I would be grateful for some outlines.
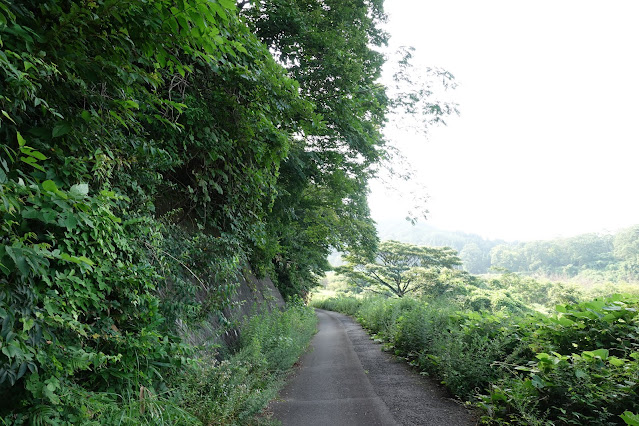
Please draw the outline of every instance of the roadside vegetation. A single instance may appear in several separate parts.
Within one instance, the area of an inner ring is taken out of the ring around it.
[[[420,110],[420,119],[438,121],[453,109],[429,101],[425,89],[407,83],[414,97],[401,90],[395,100],[378,81],[385,58],[379,51],[388,38],[379,25],[385,19],[382,0],[347,2],[338,1],[126,0],[0,0],[0,331],[0,424],[185,424],[202,423],[243,424],[272,396],[280,375],[301,352],[314,328],[312,315],[294,301],[304,298],[329,266],[326,260],[331,248],[374,252],[378,243],[366,201],[367,183],[389,155],[382,132],[388,111]],[[231,319],[227,313],[243,303],[234,298],[244,277],[270,277],[291,306],[282,312],[256,308],[249,318]],[[408,68],[408,49],[399,69]],[[398,79],[398,85],[410,77],[406,71]]]
[[[350,275],[333,275],[313,301],[313,306],[353,315],[378,339],[383,341],[386,349],[405,359],[418,370],[439,380],[455,395],[479,408],[482,413],[482,421],[488,424],[515,424],[548,425],[553,424],[636,425],[639,402],[636,395],[639,388],[639,287],[608,285],[583,289],[576,285],[544,282],[510,273],[495,278],[480,278],[458,270],[440,269],[438,279],[424,274],[425,282],[403,297],[373,294]],[[414,276],[414,272],[403,271],[406,276]]]

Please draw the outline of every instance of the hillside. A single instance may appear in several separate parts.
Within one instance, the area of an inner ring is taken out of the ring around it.
[[[440,247],[447,246],[456,249],[463,262],[464,269],[471,273],[480,274],[502,270],[561,280],[572,280],[586,283],[610,281],[615,282],[639,280],[639,226],[623,229],[614,234],[584,234],[569,238],[523,242],[508,242],[501,240],[487,240],[476,234],[441,230],[422,222],[412,225],[406,221],[400,219],[378,221],[377,228],[381,240],[395,240],[420,245]]]

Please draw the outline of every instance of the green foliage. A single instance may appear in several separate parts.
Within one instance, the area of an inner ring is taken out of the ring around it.
[[[462,310],[449,299],[437,299],[427,303],[413,299],[393,299],[371,298],[354,301],[328,300],[315,303],[318,307],[347,310],[379,337],[386,341],[386,346],[424,372],[440,379],[458,396],[475,401],[484,411],[483,422],[494,424],[588,424],[605,425],[634,424],[639,405],[636,396],[639,380],[639,298],[628,295],[614,296],[575,304],[559,305],[556,313],[550,315],[526,312],[505,314]]]
[[[387,38],[379,26],[384,19],[382,1],[259,1],[239,11],[231,0],[134,0],[123,2],[116,0],[0,0],[0,198],[0,415],[5,423],[81,423],[190,424],[193,418],[179,406],[200,403],[178,399],[172,382],[184,372],[199,373],[211,383],[193,383],[193,390],[225,385],[229,374],[250,384],[217,412],[216,406],[225,393],[209,391],[195,410],[212,422],[216,415],[241,423],[252,412],[268,374],[290,365],[302,346],[287,321],[309,321],[291,314],[266,325],[250,323],[237,364],[211,363],[211,367],[193,367],[198,357],[211,356],[216,342],[198,351],[182,342],[186,330],[225,325],[223,312],[231,305],[240,270],[250,267],[260,274],[271,274],[289,301],[304,295],[328,267],[326,256],[332,248],[374,253],[378,241],[366,202],[367,184],[386,153],[382,131],[389,103],[385,88],[377,82],[384,59],[377,49]],[[238,407],[246,402],[246,410],[239,421]],[[441,119],[434,102],[429,107]]]
[[[439,230],[425,223],[418,223],[412,226],[402,219],[381,220],[378,224],[380,239],[391,239],[413,244],[440,247],[448,246],[456,249],[466,271],[476,274],[484,274],[494,270],[503,270],[552,279],[580,283],[580,284],[638,282],[636,268],[639,244],[637,226],[620,230],[614,234],[582,234],[574,237],[542,241],[518,242],[508,242],[501,240],[487,240],[477,235]]]
[[[348,276],[350,283],[354,286],[367,289],[375,293],[382,294],[386,293],[401,297],[409,293],[422,292],[433,295],[439,295],[447,290],[443,287],[451,280],[439,278],[441,273],[461,264],[460,260],[457,256],[455,251],[449,248],[434,248],[422,246],[416,246],[391,240],[385,241],[380,244],[373,263],[367,253],[361,254],[355,252],[344,257],[346,264],[336,269],[336,273]]]
[[[353,297],[337,297],[318,301],[313,301],[312,305],[318,308],[340,312],[353,316],[356,315],[363,302],[362,299],[357,298]]]
[[[329,267],[326,258],[332,249],[374,253],[378,242],[366,200],[368,180],[376,174],[376,166],[389,155],[382,132],[388,110],[401,107],[387,97],[386,88],[378,82],[384,60],[379,48],[385,45],[387,36],[380,28],[385,19],[382,0],[364,1],[265,0],[248,2],[242,12],[257,35],[276,55],[299,85],[302,97],[313,103],[319,119],[303,123],[280,170],[277,196],[268,221],[268,232],[277,243],[264,248],[272,253],[273,267],[277,275],[279,287],[286,296],[305,293]],[[426,90],[410,97],[396,96],[414,106],[424,100],[427,105],[422,113],[440,118],[451,112],[433,100]]]
[[[161,370],[181,366],[187,351],[176,339],[160,332],[163,319],[159,312],[159,300],[154,294],[157,276],[145,252],[137,242],[149,236],[151,229],[144,220],[122,220],[116,215],[118,196],[112,191],[90,191],[88,184],[75,184],[66,191],[52,180],[38,181],[14,167],[15,163],[5,163],[6,180],[0,194],[1,233],[0,242],[0,318],[2,325],[0,336],[0,389],[3,393],[11,389],[11,398],[3,401],[0,413],[12,412],[19,416],[46,406],[50,418],[91,419],[90,410],[77,405],[77,397],[90,390],[116,392],[124,389],[153,388],[162,382]],[[31,150],[33,157],[40,161],[37,151]],[[32,162],[40,167],[45,163]]]
[[[637,273],[638,239],[637,226],[620,231],[615,235],[608,235],[586,234],[570,238],[547,241],[537,241],[513,244],[503,244],[493,247],[490,253],[492,267],[499,268],[504,268],[510,271],[552,277],[557,277],[584,282],[600,282],[611,281],[615,282],[630,281],[637,281]]]
[[[183,379],[180,386],[180,402],[204,424],[247,424],[256,414],[260,412],[269,400],[275,397],[283,379],[283,373],[294,364],[305,349],[316,330],[317,319],[312,309],[299,305],[293,305],[283,312],[275,311],[252,317],[243,329],[240,351],[229,358],[220,362],[213,358],[202,358]]]
[[[46,417],[49,422],[109,422],[118,417],[122,422],[158,424],[159,419],[191,418],[168,404],[166,377],[186,363],[193,352],[176,337],[177,322],[194,324],[228,306],[237,281],[236,275],[252,250],[266,244],[263,221],[273,201],[279,163],[288,154],[289,134],[297,130],[299,121],[313,118],[310,104],[299,97],[297,83],[288,78],[269,52],[238,18],[233,2],[192,0],[171,4],[161,1],[92,1],[0,1],[0,96],[2,151],[0,159],[0,393],[0,415],[10,423]]]

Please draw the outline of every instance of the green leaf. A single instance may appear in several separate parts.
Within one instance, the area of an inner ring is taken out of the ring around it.
[[[26,207],[28,208],[23,209],[21,214],[23,218],[28,219],[34,219],[38,218],[39,214],[39,211],[31,207]]]
[[[34,320],[31,318],[26,318],[28,319],[23,319],[23,331],[28,332],[35,324]]]
[[[17,380],[24,376],[25,372],[26,374],[27,366],[28,362],[22,362],[22,364],[21,364],[17,374],[16,379]]]
[[[1,110],[2,115],[4,116],[14,124],[16,124],[16,123],[9,115],[5,110]],[[19,135],[19,132],[18,133]],[[20,137],[21,139],[21,136]]]
[[[46,208],[48,209],[42,209],[41,212],[41,219],[44,223],[51,224],[56,222],[56,217],[57,219],[58,214],[55,210]]]
[[[58,221],[60,225],[65,227],[70,230],[74,229],[77,226],[78,222],[77,218],[72,214],[70,214],[65,218]]]
[[[54,404],[59,404],[60,400],[58,396],[53,392],[59,387],[59,381],[56,379],[50,379],[45,381],[46,385],[42,387],[43,395],[45,396]]]
[[[77,184],[72,186],[69,191],[68,194],[71,198],[76,199],[83,199],[88,195],[89,189],[88,184],[84,183],[80,184]]]
[[[15,341],[11,344],[7,345],[2,348],[2,353],[4,353],[7,357],[12,358],[20,358],[24,356],[24,351],[23,353],[22,349],[15,345],[19,344]]]
[[[37,165],[37,161],[34,157],[28,156],[30,157],[20,157],[20,160],[25,163],[35,168],[44,172],[45,171],[43,167],[38,164]]]
[[[25,146],[20,148],[21,153],[35,158],[39,160],[46,160],[47,158],[45,155],[40,152],[33,149]]]
[[[229,10],[234,10],[236,6],[234,1],[232,0],[218,0],[219,4],[223,6],[225,8]]]
[[[54,126],[52,133],[52,137],[55,138],[62,136],[70,132],[71,131],[71,127],[68,123],[64,122],[60,122]]]
[[[18,143],[20,147],[23,147],[26,143],[25,139],[23,138],[20,132],[15,132],[17,133],[17,137]],[[3,112],[4,114],[4,111]],[[6,116],[6,113],[5,114]],[[8,115],[7,116],[8,118]]]
[[[57,186],[54,181],[50,180],[47,180],[42,183],[42,185],[43,189],[47,191],[53,192],[57,192],[58,190]]]
[[[591,351],[594,356],[597,356],[604,360],[608,359],[609,355],[609,351],[606,349],[596,349],[598,350]]]
[[[620,415],[621,419],[627,424],[625,425],[635,426],[639,426],[639,415],[633,413],[629,411],[625,411],[622,415]]]
[[[77,259],[82,262],[90,266],[94,266],[96,264],[88,258],[84,256],[79,256]]]
[[[545,384],[542,378],[539,376],[535,374],[536,375],[532,375],[531,380],[532,385],[536,388],[539,389],[541,389],[545,387]]]
[[[618,367],[624,365],[626,362],[626,360],[612,356],[608,358],[608,362],[612,365]]]
[[[17,248],[15,247],[5,246],[6,253],[9,255],[14,262],[16,266],[23,276],[29,276],[30,269],[27,263],[23,253],[24,253],[23,249]]]
[[[128,129],[128,127],[127,125],[120,115],[119,115],[113,111],[109,111],[109,114],[115,118],[118,122],[126,128]]]

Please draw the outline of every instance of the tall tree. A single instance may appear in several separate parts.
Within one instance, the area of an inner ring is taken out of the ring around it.
[[[370,257],[355,254],[351,254],[344,257],[346,264],[336,269],[337,273],[346,276],[352,285],[381,294],[390,293],[401,298],[410,293],[417,293],[436,283],[439,275],[443,270],[451,270],[461,265],[461,261],[458,257],[456,251],[448,247],[440,248],[413,245],[390,240],[381,242],[373,262]]]
[[[374,172],[372,167],[384,156],[384,141],[381,131],[385,118],[387,99],[384,87],[378,83],[384,58],[375,48],[386,43],[386,35],[378,26],[385,18],[381,0],[368,1],[360,0],[266,0],[251,2],[242,12],[259,38],[267,45],[300,86],[300,94],[312,103],[320,119],[307,125],[298,132],[288,156],[281,167],[276,199],[268,223],[271,245],[262,256],[267,258],[269,249],[281,289],[290,294],[300,292],[313,283],[313,276],[328,268],[326,257],[332,247],[343,249],[349,247],[373,253],[377,242],[366,199],[368,181]]]

